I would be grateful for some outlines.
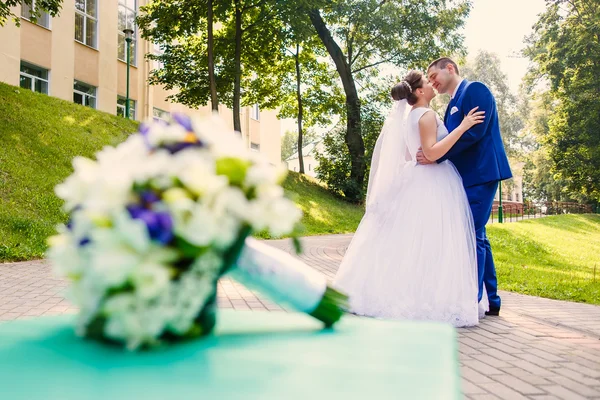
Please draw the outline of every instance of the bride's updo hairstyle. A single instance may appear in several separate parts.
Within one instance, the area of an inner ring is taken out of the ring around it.
[[[409,105],[414,105],[418,100],[418,99],[414,92],[417,88],[423,87],[423,75],[421,71],[412,70],[406,75],[402,81],[398,83],[392,88],[391,93],[392,98],[397,101],[401,100],[406,99]]]

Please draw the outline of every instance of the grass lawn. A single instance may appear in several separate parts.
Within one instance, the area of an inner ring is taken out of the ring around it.
[[[333,195],[320,185],[313,179],[294,172],[290,172],[284,184],[284,188],[290,197],[295,200],[302,210],[304,215],[302,220],[305,230],[304,234],[309,235],[351,233],[355,231],[364,213],[364,207],[347,203],[343,201],[338,197]]]
[[[549,298],[600,304],[600,215],[572,215],[554,216],[512,223],[488,225],[488,235],[491,241],[499,282],[500,289]]]
[[[106,113],[20,88],[0,83],[0,262],[26,260],[43,257],[46,248],[45,239],[54,233],[56,224],[65,221],[66,217],[60,210],[61,202],[54,194],[54,187],[72,172],[71,160],[78,155],[91,157],[105,145],[115,145],[123,141],[129,133],[137,131],[137,123]],[[288,194],[298,202],[304,213],[305,235],[353,232],[362,216],[363,209],[343,202],[310,179],[291,172],[284,186]]]
[[[0,261],[24,260],[42,257],[46,248],[44,239],[52,234],[57,223],[64,221],[65,216],[60,210],[61,201],[53,194],[54,186],[68,176],[72,171],[71,161],[76,155],[91,156],[106,144],[116,144],[124,140],[128,133],[137,131],[137,124],[132,121],[72,103],[5,84],[0,83]]]

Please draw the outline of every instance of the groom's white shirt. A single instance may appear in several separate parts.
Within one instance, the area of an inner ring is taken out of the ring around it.
[[[460,86],[464,80],[465,79],[461,79],[456,86],[452,95],[451,99],[454,99]],[[458,112],[458,108],[455,106],[453,106],[450,111],[450,115],[452,115],[456,112]]]
[[[454,90],[453,94],[452,94],[451,98],[454,99],[454,97],[455,97],[458,90],[460,86],[464,80],[465,79],[461,79],[458,83]]]

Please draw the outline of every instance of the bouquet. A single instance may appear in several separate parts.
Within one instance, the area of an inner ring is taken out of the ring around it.
[[[322,276],[289,255],[248,237],[254,232],[267,232],[274,236],[294,234],[302,214],[293,202],[285,197],[282,185],[287,170],[268,163],[261,154],[248,151],[237,134],[226,128],[218,118],[192,119],[182,114],[174,114],[171,123],[157,122],[141,125],[141,130],[116,147],[106,147],[97,154],[96,161],[78,156],[73,162],[74,173],[56,187],[56,193],[63,201],[70,222],[58,228],[58,234],[49,238],[48,256],[58,274],[70,280],[69,297],[80,310],[77,320],[77,333],[95,339],[123,344],[132,349],[206,335],[212,331],[216,321],[216,291],[218,279],[228,272],[243,283],[295,308],[312,315],[330,326],[342,316],[348,298],[328,286]]]

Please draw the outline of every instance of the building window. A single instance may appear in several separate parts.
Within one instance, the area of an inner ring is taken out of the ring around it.
[[[20,72],[20,87],[44,94],[48,94],[48,88],[49,84],[48,75],[48,70],[41,68],[22,62],[21,61]]]
[[[97,26],[98,22],[97,17],[97,0],[75,0],[75,40],[91,47],[96,48]]]
[[[519,202],[520,201],[519,198],[520,197],[518,192],[517,194],[516,192],[516,201]]]
[[[156,56],[160,56],[164,54],[164,50],[162,45],[154,42],[153,47],[153,54]],[[154,69],[160,69],[164,68],[164,63],[158,60],[154,60]]]
[[[126,117],[126,98],[124,97],[118,96],[117,101],[117,115],[122,117]],[[130,113],[130,119],[135,120],[136,118],[136,104],[135,100],[129,99]]]
[[[170,113],[168,112],[154,107],[153,110],[153,120],[156,121],[168,121],[170,117]]]
[[[46,28],[49,29],[50,27],[50,18],[49,14],[42,10],[40,10],[40,14],[34,22],[33,20],[33,16],[38,0],[32,0],[31,5],[24,3],[22,4],[21,13],[21,17],[31,22]]]
[[[296,172],[297,168],[295,167],[293,167],[293,171]]]
[[[118,13],[118,59],[122,61],[126,62],[126,49],[127,45],[125,39],[125,35],[123,31],[126,29],[132,29],[134,32],[132,38],[130,51],[131,53],[130,61],[132,65],[136,65],[136,55],[137,33],[135,21],[137,13],[137,0],[119,0]]]
[[[78,81],[74,81],[74,88],[73,101],[78,104],[79,104],[93,108],[96,108],[96,88],[94,87]]]
[[[308,170],[311,171],[311,164],[308,165]]]
[[[260,144],[256,143],[251,143],[251,150],[256,151],[260,151]]]
[[[251,113],[251,118],[258,121],[259,119],[260,121],[260,112],[258,104],[256,104],[252,106]]]

